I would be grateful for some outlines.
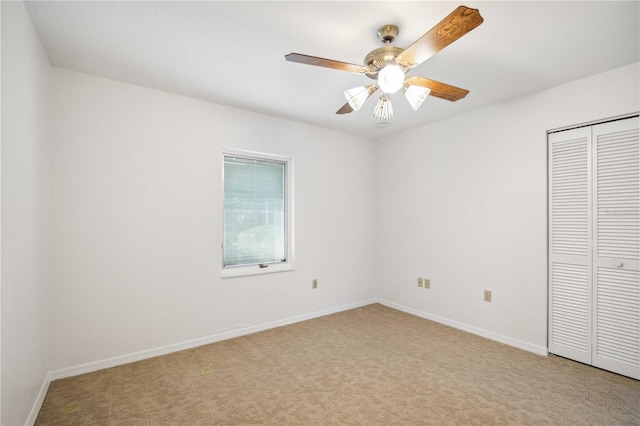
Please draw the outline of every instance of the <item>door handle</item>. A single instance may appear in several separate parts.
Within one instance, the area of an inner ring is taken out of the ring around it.
[[[614,266],[619,268],[623,266],[623,262],[620,260],[616,260],[613,262]]]

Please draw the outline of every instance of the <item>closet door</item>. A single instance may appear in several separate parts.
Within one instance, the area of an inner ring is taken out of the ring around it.
[[[592,231],[590,206],[591,202],[591,129],[587,127],[549,134],[549,281],[550,285],[549,302],[549,348],[550,352],[585,363],[591,364],[591,325],[592,305],[591,301],[592,257],[590,252]]]
[[[593,309],[593,326],[592,365],[640,379],[640,275],[639,271],[640,225],[639,219],[640,201],[640,165],[638,127],[638,117],[593,126],[592,133],[594,154],[593,199],[594,274]]]

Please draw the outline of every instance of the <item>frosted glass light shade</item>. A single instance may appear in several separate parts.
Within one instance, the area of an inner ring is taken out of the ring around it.
[[[404,95],[409,102],[412,108],[417,111],[431,91],[429,88],[412,85],[406,87],[404,91]]]
[[[374,117],[378,120],[388,120],[393,117],[393,109],[388,95],[383,94],[377,104],[374,110]]]
[[[378,85],[383,93],[392,94],[398,91],[403,85],[404,77],[404,73],[399,65],[394,64],[390,64],[381,69],[378,74]]]
[[[354,111],[358,111],[369,96],[369,92],[365,86],[358,86],[360,87],[353,88],[345,91],[344,94],[347,101],[351,107]]]

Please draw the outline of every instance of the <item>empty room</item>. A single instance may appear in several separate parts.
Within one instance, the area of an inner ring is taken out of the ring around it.
[[[640,103],[640,1],[440,1],[16,1],[1,1],[0,425],[113,424],[176,425],[207,424],[236,425],[583,424],[640,425],[640,163],[638,134]]]

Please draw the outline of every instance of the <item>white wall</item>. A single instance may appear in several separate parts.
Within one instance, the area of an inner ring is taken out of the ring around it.
[[[52,313],[53,335],[52,366],[54,370],[249,327],[369,300],[375,295],[373,265],[374,152],[371,141],[284,120],[64,70],[55,69],[52,163]],[[292,156],[295,163],[296,270],[291,272],[221,280],[221,150],[228,147]],[[319,278],[319,289],[311,290],[311,279]]]
[[[49,349],[47,263],[49,190],[48,180],[50,91],[50,67],[22,2],[1,2],[2,19],[2,122],[1,177],[2,204],[1,219],[1,272],[2,398],[0,423],[4,425],[25,424],[49,369]]]
[[[377,145],[378,175],[377,261],[379,280],[379,296],[390,304],[483,334],[531,350],[543,352],[547,345],[547,217],[546,130],[639,111],[639,64],[628,66],[541,92],[498,104],[382,140]],[[431,278],[431,290],[419,289],[416,282],[418,276]],[[483,302],[483,289],[492,290],[493,302]]]

